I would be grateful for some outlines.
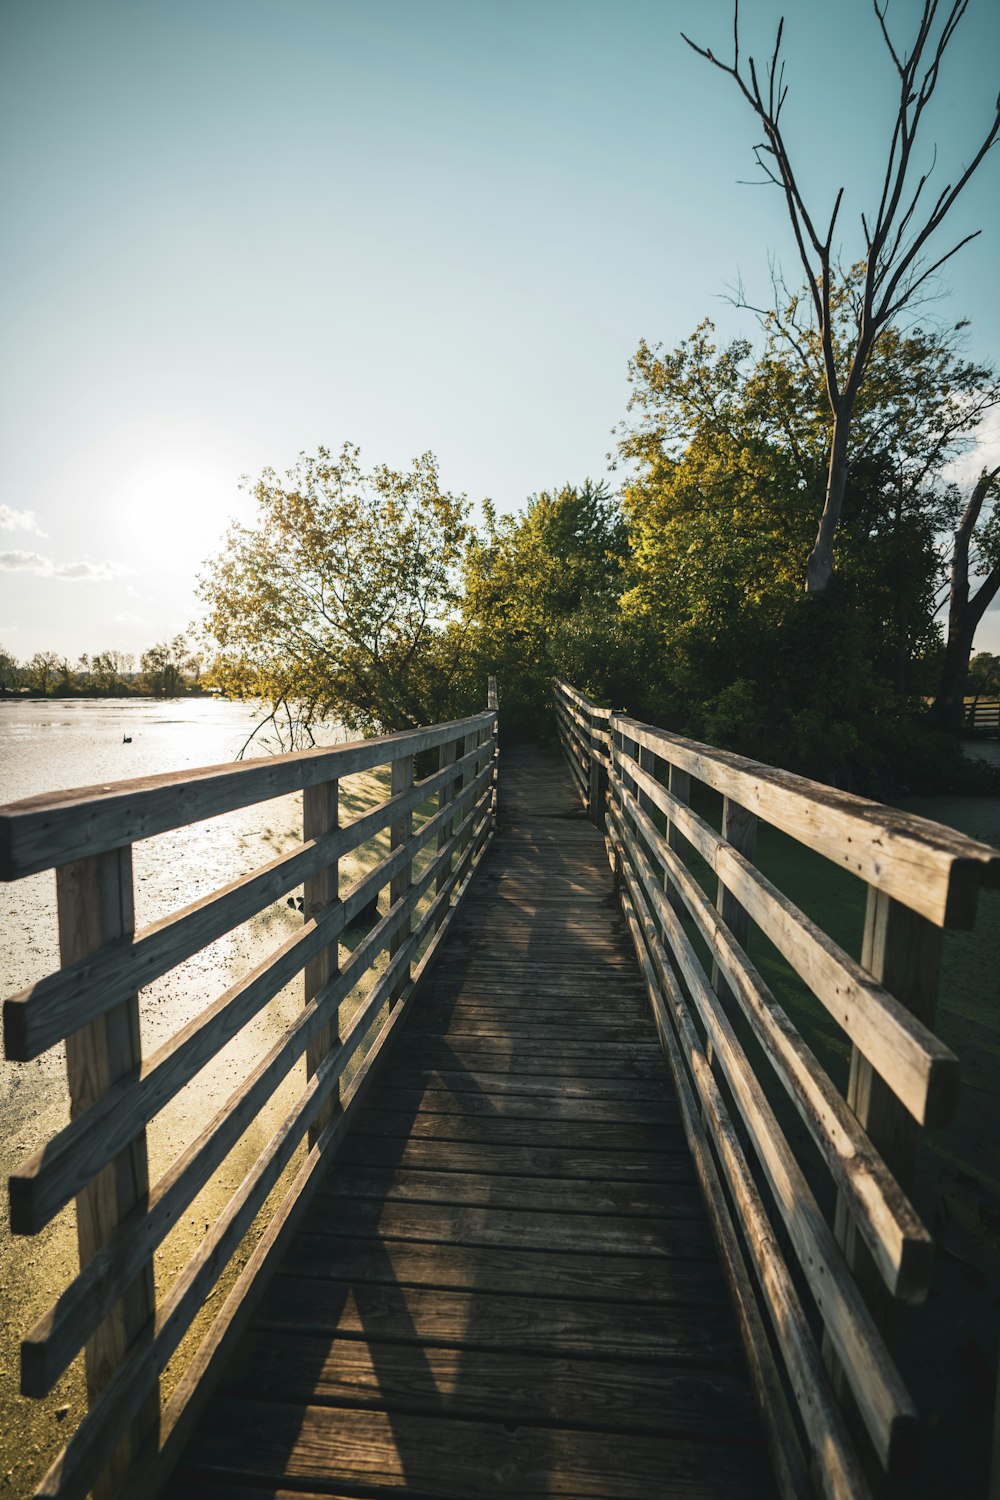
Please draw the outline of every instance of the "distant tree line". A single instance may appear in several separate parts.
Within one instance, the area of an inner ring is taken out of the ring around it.
[[[192,648],[186,636],[182,634],[167,642],[160,642],[140,654],[137,668],[134,654],[111,649],[79,656],[74,663],[67,657],[51,651],[36,652],[29,660],[20,661],[0,646],[0,695],[59,697],[114,697],[137,696],[172,697],[206,692],[202,678],[204,657]]]

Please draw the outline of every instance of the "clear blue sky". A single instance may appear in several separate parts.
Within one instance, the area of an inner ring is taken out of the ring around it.
[[[246,512],[238,476],[290,465],[299,450],[357,441],[368,460],[401,464],[430,447],[448,487],[512,510],[537,489],[604,473],[612,426],[625,414],[627,362],[641,337],[674,343],[710,314],[728,337],[753,326],[722,299],[740,274],[752,295],[767,297],[769,253],[797,274],[777,192],[737,185],[752,175],[753,120],[730,83],[683,46],[682,28],[722,52],[730,44],[730,0],[4,0],[0,7],[0,132],[2,377],[0,419],[0,642],[16,654],[140,648],[186,627],[195,610],[191,579],[233,515]],[[844,180],[843,255],[857,253],[857,214],[871,201],[890,116],[893,78],[867,0],[787,0],[788,129],[810,197],[822,206]],[[949,58],[924,152],[937,140],[941,182],[978,144],[1000,83],[1000,5],[974,0]],[[948,269],[950,296],[930,310],[941,319],[972,317],[971,353],[1000,360],[998,150],[967,194],[949,232],[985,231]],[[743,0],[747,41],[765,48],[780,9],[772,0]],[[904,36],[917,0],[892,0],[889,17]]]

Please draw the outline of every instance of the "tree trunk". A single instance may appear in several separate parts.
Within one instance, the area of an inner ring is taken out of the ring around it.
[[[972,537],[984,504],[1000,473],[999,465],[990,472],[984,470],[974,488],[955,536],[951,570],[948,634],[944,663],[936,695],[929,713],[930,723],[958,734],[962,727],[964,715],[964,694],[975,634],[982,617],[1000,589],[1000,568],[994,568],[970,599],[969,556]]]
[[[843,504],[848,467],[847,450],[851,411],[843,403],[835,414],[831,441],[826,495],[815,542],[807,563],[806,592],[816,595],[825,589],[833,572],[833,543]]]
[[[964,696],[976,628],[979,622],[980,613],[973,614],[972,607],[967,604],[961,616],[954,623],[949,619],[949,631],[944,663],[935,698],[929,713],[929,719],[935,726],[957,734],[961,731],[964,720]]]

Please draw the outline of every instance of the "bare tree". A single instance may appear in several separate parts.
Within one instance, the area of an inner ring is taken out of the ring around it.
[[[1000,590],[1000,559],[995,535],[989,539],[992,544],[980,549],[987,570],[975,592],[971,592],[970,575],[973,538],[985,505],[1000,489],[1000,464],[990,470],[984,469],[973,489],[955,534],[950,571],[950,589],[947,642],[940,681],[930,715],[932,721],[956,732],[962,727],[965,691],[975,634],[982,617]]]
[[[836,261],[832,243],[845,188],[839,189],[824,233],[803,200],[780,119],[788,91],[782,54],[783,16],[763,81],[754,58],[740,59],[739,4],[734,0],[733,61],[728,64],[684,35],[691,48],[733,79],[762,125],[765,138],[753,150],[766,179],[782,190],[820,334],[826,390],[832,418],[826,493],[815,542],[808,560],[806,589],[815,593],[825,588],[833,571],[833,542],[844,499],[851,421],[871,350],[881,330],[915,299],[930,278],[980,230],[969,234],[934,259],[926,253],[928,244],[995,141],[1000,129],[1000,94],[989,129],[968,165],[938,193],[932,205],[922,198],[935,161],[913,181],[913,153],[922,118],[937,85],[943,57],[968,6],[968,0],[952,0],[942,21],[939,17],[940,0],[923,0],[918,30],[909,53],[897,48],[885,23],[889,0],[873,0],[875,15],[899,80],[899,102],[890,141],[880,198],[874,217],[862,213],[864,277],[855,301],[853,334],[846,347],[838,348],[832,314]]]

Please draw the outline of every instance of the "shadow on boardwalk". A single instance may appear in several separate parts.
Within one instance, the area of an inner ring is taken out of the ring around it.
[[[185,1455],[171,1494],[225,1500],[269,1494],[562,1497],[767,1496],[773,1492],[737,1336],[646,1000],[615,904],[601,838],[584,818],[562,765],[538,751],[516,750],[503,756],[500,832],[431,978]]]

